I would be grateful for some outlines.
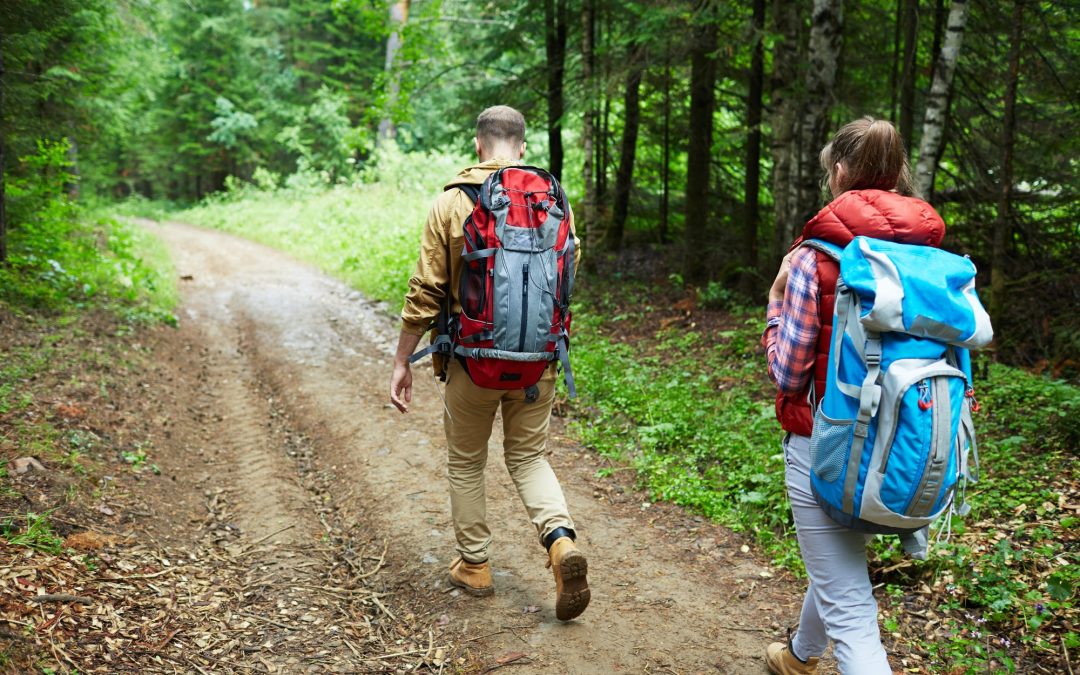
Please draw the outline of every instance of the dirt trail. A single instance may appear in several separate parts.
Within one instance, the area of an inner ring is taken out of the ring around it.
[[[302,612],[311,629],[289,637],[320,642],[334,670],[371,669],[338,638],[336,622],[349,616],[338,595],[319,584],[343,557],[361,568],[379,555],[379,542],[386,542],[387,612],[408,613],[432,623],[433,637],[481,666],[523,652],[511,667],[518,673],[710,672],[764,673],[763,648],[797,612],[796,584],[776,578],[729,533],[670,507],[648,506],[617,480],[595,478],[596,459],[555,433],[549,449],[579,528],[579,544],[589,557],[593,603],[579,620],[564,624],[554,618],[552,577],[504,466],[497,423],[488,471],[489,516],[495,538],[491,553],[497,594],[484,600],[463,596],[444,582],[453,555],[439,392],[425,367],[418,367],[413,412],[403,417],[388,405],[386,390],[397,325],[393,317],[354,291],[279,252],[228,235],[175,223],[145,224],[169,244],[182,283],[181,330],[160,345],[178,365],[180,420],[172,431],[171,456],[162,458],[178,476],[176,509],[187,500],[200,502],[221,525],[216,531],[233,553],[255,552],[268,599],[278,595]],[[404,607],[392,596],[395,587],[424,600],[421,607]],[[272,651],[259,657],[263,664],[291,672],[297,660],[274,659]],[[364,536],[350,540],[337,535],[362,522]],[[337,560],[320,552],[336,546]]]

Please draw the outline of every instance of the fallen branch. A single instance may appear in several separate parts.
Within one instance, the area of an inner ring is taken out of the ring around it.
[[[276,535],[291,529],[297,525],[292,524],[271,533],[253,542],[244,549],[233,557],[241,557],[247,554],[260,544]]]
[[[426,653],[429,649],[417,649],[372,657],[367,657],[371,660],[381,660],[422,653]],[[447,649],[450,647],[439,647],[443,649]]]
[[[397,620],[395,616],[378,598],[375,594],[371,594],[371,598],[374,602],[391,620],[396,622]]]
[[[767,629],[747,627],[727,626],[721,626],[719,627],[727,630],[731,630],[749,632],[759,632],[766,633],[771,632]]]
[[[88,605],[93,603],[93,599],[85,596],[78,596],[67,594],[43,594],[30,597],[28,601],[37,603],[56,602],[77,602],[81,604]]]

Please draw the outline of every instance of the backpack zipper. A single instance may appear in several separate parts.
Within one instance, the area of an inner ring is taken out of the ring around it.
[[[951,403],[947,380],[943,377],[935,377],[927,388],[931,390],[930,408],[932,412],[931,433],[931,450],[919,484],[909,500],[904,514],[910,517],[925,517],[929,516],[941,485],[948,462],[948,449],[952,445],[948,437],[951,430],[948,417],[951,413]],[[932,496],[924,494],[928,485],[937,487]]]
[[[524,263],[523,268],[522,303],[522,309],[518,352],[524,352],[525,346],[527,325],[528,313],[528,304],[529,296],[528,292],[529,278],[529,263]]]

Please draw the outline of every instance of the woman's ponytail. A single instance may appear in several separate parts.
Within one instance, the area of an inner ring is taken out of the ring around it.
[[[867,189],[894,190],[906,196],[919,196],[912,180],[907,154],[900,134],[890,122],[869,117],[865,117],[841,127],[821,152],[820,160],[828,178],[833,178],[837,163],[844,165],[844,172],[832,186],[836,195],[849,190]]]

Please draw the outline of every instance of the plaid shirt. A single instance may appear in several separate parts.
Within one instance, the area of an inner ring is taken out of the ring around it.
[[[783,302],[769,302],[767,309],[767,323],[761,341],[766,351],[769,375],[783,394],[797,394],[805,391],[812,375],[816,354],[816,344],[819,332],[819,291],[816,270],[816,256],[813,249],[804,246],[793,256]]]

